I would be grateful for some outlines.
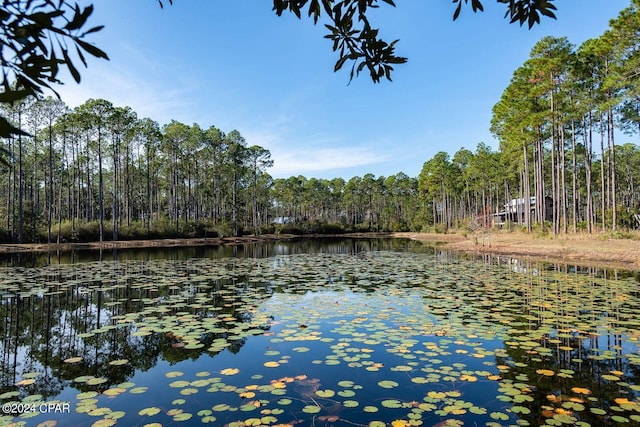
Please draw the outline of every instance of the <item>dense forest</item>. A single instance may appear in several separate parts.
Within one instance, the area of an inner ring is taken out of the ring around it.
[[[249,146],[238,131],[223,132],[214,126],[204,129],[196,124],[188,125],[174,121],[163,126],[148,118],[140,119],[130,107],[114,107],[108,100],[91,100],[72,110],[54,98],[18,103],[5,113],[16,124],[34,137],[19,136],[8,141],[7,150],[15,155],[0,178],[3,189],[1,208],[3,240],[11,242],[96,240],[180,236],[225,236],[272,231],[277,227],[296,231],[363,229],[407,228],[408,224],[398,224],[416,202],[417,181],[402,174],[384,179],[376,179],[370,174],[362,178],[325,180],[307,179],[301,176],[274,180],[266,171],[273,163],[269,151],[259,146]],[[382,207],[379,195],[383,188],[392,189]],[[380,214],[384,211],[387,216],[384,225]]]
[[[225,236],[279,231],[301,233],[359,231],[440,231],[497,226],[555,233],[590,232],[636,228],[640,225],[640,147],[630,141],[640,133],[640,1],[633,0],[631,6],[621,12],[602,36],[575,46],[565,38],[545,37],[534,46],[528,60],[514,72],[512,80],[493,109],[491,129],[500,143],[497,150],[481,142],[474,151],[463,148],[451,156],[441,151],[426,162],[418,178],[401,173],[387,177],[370,174],[345,180],[296,177],[273,179],[267,172],[274,162],[268,149],[248,144],[238,131],[224,132],[214,126],[206,128],[173,121],[162,126],[150,118],[139,118],[131,108],[115,106],[105,99],[92,99],[72,110],[57,98],[27,99],[4,107],[3,115],[29,135],[16,135],[1,142],[7,154],[0,177],[0,240],[6,242],[52,242],[188,236]],[[511,205],[521,210],[514,215],[504,213]]]

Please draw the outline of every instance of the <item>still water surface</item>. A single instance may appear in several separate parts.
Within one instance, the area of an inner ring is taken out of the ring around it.
[[[255,426],[441,426],[560,425],[599,426],[640,424],[640,284],[632,274],[540,265],[515,260],[462,258],[420,243],[401,240],[321,240],[240,246],[80,253],[53,257],[51,266],[34,254],[8,259],[0,270],[1,352],[0,396],[4,413],[0,425],[56,426],[166,426],[170,425]]]

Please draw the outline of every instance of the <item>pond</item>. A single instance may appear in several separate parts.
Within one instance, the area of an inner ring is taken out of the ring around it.
[[[640,424],[640,282],[632,274],[544,265],[492,257],[481,259],[457,256],[420,243],[401,240],[331,240],[175,250],[123,251],[108,256],[84,253],[48,266],[25,267],[24,260],[9,259],[0,270],[1,352],[0,398],[3,404],[0,425],[52,426],[182,426],[208,424],[214,426],[452,426],[553,425],[604,426]]]

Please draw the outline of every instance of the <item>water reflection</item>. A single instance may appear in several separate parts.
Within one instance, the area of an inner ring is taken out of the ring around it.
[[[433,250],[435,246],[405,239],[348,239],[338,237],[312,239],[304,238],[270,242],[206,246],[133,248],[115,249],[61,251],[0,254],[0,267],[41,267],[53,264],[71,264],[105,260],[122,261],[179,260],[198,258],[218,259],[223,258],[260,258],[273,257],[279,255],[287,255],[321,253],[352,254],[364,252],[387,250],[397,251],[418,250]]]
[[[228,408],[214,411],[221,425],[248,418],[259,407],[279,422],[308,425],[316,409],[329,426],[333,417],[364,425],[376,420],[417,419],[430,426],[449,419],[481,426],[488,422],[611,425],[638,422],[640,379],[640,295],[635,277],[625,273],[538,264],[490,256],[479,261],[409,241],[387,240],[332,240],[225,247],[151,251],[120,251],[100,261],[2,269],[0,284],[0,358],[0,397],[2,401],[67,399],[73,402],[75,425],[86,425],[88,418],[80,401],[90,401],[90,410],[125,411],[124,425],[144,424],[137,413],[149,404],[162,408],[161,421],[174,422],[179,408],[195,416],[206,407]],[[141,400],[117,399],[118,394],[141,392]],[[285,415],[278,411],[284,397],[292,401]],[[210,387],[210,397],[202,397],[199,387]],[[63,425],[71,425],[68,418],[55,418]],[[169,377],[176,371],[188,380]],[[176,408],[178,399],[186,400],[184,407]],[[364,405],[377,409],[363,413]],[[200,397],[191,402],[188,392]]]

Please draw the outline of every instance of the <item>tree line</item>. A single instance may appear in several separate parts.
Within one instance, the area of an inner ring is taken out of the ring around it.
[[[477,223],[487,223],[487,218],[514,200],[535,200],[532,209],[524,208],[519,220],[527,230],[546,229],[556,234],[580,231],[612,230],[639,226],[640,190],[640,152],[637,145],[630,143],[619,145],[620,134],[634,135],[640,132],[640,0],[632,0],[631,5],[610,22],[608,30],[599,37],[575,46],[564,37],[545,37],[534,46],[528,59],[514,73],[510,83],[493,109],[491,130],[501,143],[497,152],[481,143],[474,154],[463,148],[450,159],[447,153],[439,153],[425,164],[420,176],[420,190],[431,207],[433,221],[445,229],[464,219],[475,218]]]
[[[71,110],[61,101],[51,98],[40,100],[30,98],[7,109],[6,114],[18,127],[26,129],[32,136],[20,135],[6,139],[6,149],[14,155],[0,181],[3,188],[0,212],[5,220],[3,240],[12,242],[76,240],[118,240],[123,230],[127,238],[149,236],[188,235],[207,225],[220,234],[237,235],[241,227],[256,229],[265,223],[263,214],[271,178],[264,172],[272,163],[269,151],[259,146],[249,146],[238,131],[223,132],[214,126],[203,130],[198,124],[187,125],[174,120],[163,126],[148,118],[140,119],[130,107],[117,107],[104,99],[90,100]]]
[[[368,174],[361,178],[324,180],[300,176],[275,180],[266,172],[273,164],[269,150],[256,145],[249,145],[237,129],[226,133],[214,126],[204,129],[197,124],[187,125],[174,120],[162,126],[150,118],[141,118],[129,107],[119,107],[104,99],[91,99],[72,110],[55,98],[38,99],[29,98],[4,109],[4,114],[18,127],[29,133],[5,139],[4,146],[13,156],[0,177],[0,215],[3,219],[0,229],[3,242],[54,242],[186,236],[237,236],[245,233],[256,234],[278,230],[294,232],[401,229],[409,229],[417,202],[417,180],[402,173],[386,178]]]

